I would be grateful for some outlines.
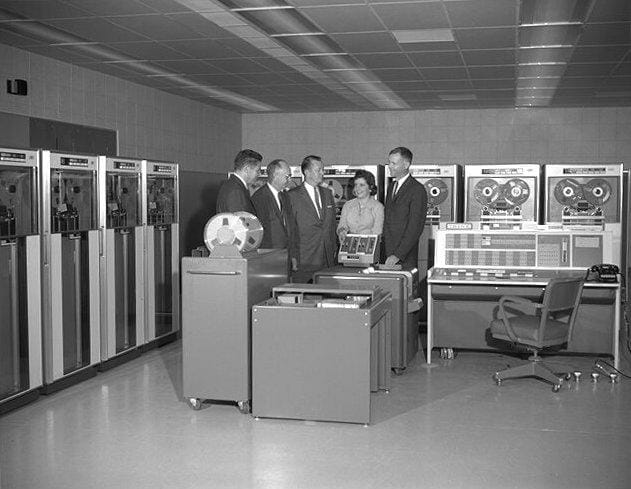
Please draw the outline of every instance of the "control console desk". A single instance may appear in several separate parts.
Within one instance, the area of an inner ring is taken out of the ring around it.
[[[611,261],[611,252],[605,243],[609,242],[604,232],[518,231],[509,233],[498,231],[446,231],[440,230],[437,237],[436,266],[430,270],[428,281],[428,313],[427,362],[431,364],[431,352],[434,347],[441,347],[441,357],[453,357],[453,348],[497,350],[489,344],[486,332],[490,322],[495,316],[499,299],[503,295],[521,296],[534,301],[540,301],[547,282],[554,277],[585,276],[587,268],[592,264]],[[607,355],[613,357],[615,365],[619,366],[619,335],[621,315],[621,289],[619,281],[613,282],[586,281],[572,337],[564,352],[573,353]]]

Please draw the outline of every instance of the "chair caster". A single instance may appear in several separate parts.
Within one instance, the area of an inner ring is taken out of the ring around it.
[[[237,404],[239,411],[243,414],[249,414],[251,411],[250,406],[250,402],[247,400],[243,401],[238,401]]]
[[[498,373],[496,373],[493,375],[493,379],[498,387],[499,385],[500,387],[502,380],[499,376]]]
[[[189,407],[194,410],[197,411],[201,409],[202,402],[201,399],[197,398],[189,398],[188,401]]]
[[[561,384],[554,384],[552,388],[552,392],[556,393],[559,392],[560,388],[561,388]]]
[[[440,358],[443,359],[454,359],[455,357],[455,353],[453,349],[454,348],[441,348],[440,353]]]

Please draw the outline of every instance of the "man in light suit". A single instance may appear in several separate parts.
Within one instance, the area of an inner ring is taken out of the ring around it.
[[[244,211],[256,215],[255,209],[250,197],[249,186],[255,182],[259,175],[261,166],[262,156],[255,151],[248,149],[244,149],[237,154],[234,161],[234,172],[230,175],[228,179],[221,184],[218,195],[216,205],[216,213],[233,212]]]
[[[383,235],[386,259],[384,264],[389,265],[401,264],[405,268],[418,268],[418,242],[424,228],[427,209],[427,194],[424,186],[409,175],[409,170],[413,156],[411,151],[404,147],[398,147],[389,152],[388,165],[393,181],[388,190],[385,203],[385,213]]]
[[[323,164],[320,157],[311,155],[304,158],[301,167],[305,180],[303,184],[287,192],[288,202],[288,209],[287,218],[289,234],[289,252],[293,272],[292,281],[297,282],[310,282],[314,272],[334,265],[337,246],[336,241],[335,201],[332,192],[327,188],[320,186],[324,177]]]
[[[284,208],[287,207],[286,196],[284,191],[291,177],[291,171],[289,166],[284,160],[276,159],[269,163],[267,167],[268,179],[267,183],[254,193],[252,199],[256,212],[256,214],[264,229],[264,233],[260,248],[287,248],[288,239]]]

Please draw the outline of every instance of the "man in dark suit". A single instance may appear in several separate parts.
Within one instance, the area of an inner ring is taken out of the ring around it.
[[[244,211],[256,215],[255,209],[250,197],[249,186],[255,182],[259,176],[262,158],[260,154],[255,151],[248,149],[244,149],[237,154],[234,161],[234,172],[230,175],[228,179],[221,184],[217,198],[216,209],[217,213]]]
[[[291,177],[291,171],[289,165],[283,160],[277,159],[269,163],[267,167],[267,183],[257,190],[252,197],[257,216],[263,227],[264,233],[260,248],[287,248],[287,234],[286,219],[284,213],[284,209],[287,205],[285,200],[286,196],[284,191]]]
[[[301,169],[305,179],[302,185],[287,192],[288,202],[288,209],[287,218],[289,234],[289,252],[293,272],[292,281],[297,282],[310,282],[315,271],[335,265],[336,241],[335,201],[332,192],[327,188],[320,186],[324,177],[323,164],[320,157],[311,155],[304,158]]]
[[[424,228],[427,209],[427,194],[424,186],[409,175],[409,170],[413,156],[411,151],[404,147],[398,147],[389,152],[388,165],[393,181],[388,190],[385,203],[385,213],[383,235],[386,259],[384,264],[389,265],[401,264],[405,268],[418,268],[418,242]]]

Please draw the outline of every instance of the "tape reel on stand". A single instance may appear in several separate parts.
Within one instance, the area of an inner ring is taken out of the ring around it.
[[[234,213],[221,213],[214,216],[206,223],[204,230],[204,241],[208,249],[211,253],[217,246],[232,246],[241,252],[255,251],[260,245],[263,238],[263,228],[257,217],[252,214],[245,212],[238,212]]]
[[[583,185],[583,197],[591,204],[596,207],[602,207],[610,198],[612,194],[612,188],[608,181],[601,178],[596,178],[590,180]]]
[[[507,181],[502,188],[502,196],[507,203],[512,207],[522,206],[528,199],[530,194],[530,189],[527,183],[523,180],[519,178],[515,178]]]
[[[433,178],[426,181],[424,184],[425,185],[428,198],[428,204],[436,206],[444,202],[449,196],[449,191],[447,186],[443,180]]]
[[[485,178],[476,183],[473,190],[473,194],[476,201],[485,206],[489,205],[496,201],[499,197],[501,188],[499,184],[494,180],[489,178]]]

